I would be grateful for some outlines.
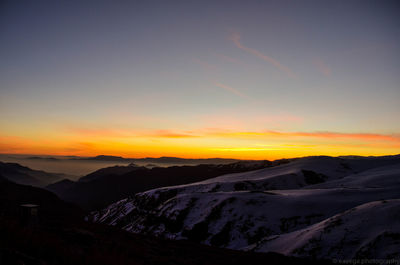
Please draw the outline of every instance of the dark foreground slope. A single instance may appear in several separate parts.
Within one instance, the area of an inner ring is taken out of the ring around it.
[[[0,212],[0,264],[94,264],[98,265],[105,264],[149,264],[248,264],[328,264],[328,262],[318,262],[302,259],[286,257],[282,255],[271,253],[250,253],[216,248],[185,241],[170,241],[142,235],[133,234],[108,226],[83,222],[79,208],[67,203],[65,203],[49,192],[41,189],[15,184],[0,178],[1,197]],[[18,209],[19,204],[28,202],[40,204],[39,219],[35,224],[26,225],[21,223],[21,218]]]
[[[41,188],[17,184],[12,182],[0,175],[0,217],[5,217],[10,216],[19,217],[21,210],[19,205],[26,204],[36,204],[40,206],[40,217],[43,222],[49,223],[60,222],[67,222],[81,219],[85,213],[77,206],[63,201],[54,194]]]
[[[167,264],[239,264],[261,264],[330,264],[326,262],[287,257],[274,253],[257,253],[237,251],[205,246],[185,241],[176,241],[164,240],[125,232],[111,227],[97,226],[86,224],[54,228],[50,227],[23,228],[14,221],[1,219],[0,231],[2,235],[0,241],[0,264],[94,264],[98,265],[105,264],[146,264],[150,265]]]

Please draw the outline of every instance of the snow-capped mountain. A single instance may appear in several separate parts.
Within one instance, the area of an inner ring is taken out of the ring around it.
[[[398,258],[400,247],[400,200],[386,200],[370,202],[356,207],[336,215],[323,221],[303,229],[289,233],[267,237],[247,249],[263,252],[278,252],[286,255],[301,256],[305,254],[317,258],[329,258],[334,259],[338,257],[350,258],[355,257],[360,258],[379,259]]]
[[[210,245],[229,248],[268,252],[273,251],[289,255],[325,257],[329,251],[328,257],[339,258],[349,258],[377,251],[376,255],[380,257],[392,257],[392,252],[375,249],[366,245],[377,240],[384,240],[378,244],[388,244],[388,250],[398,246],[398,226],[391,226],[385,231],[385,224],[394,224],[393,220],[385,220],[393,215],[398,208],[400,196],[400,155],[386,157],[350,157],[346,158],[320,157],[309,157],[293,160],[285,164],[253,171],[226,175],[191,184],[154,189],[117,202],[100,211],[93,212],[87,220],[110,224],[132,232],[150,234],[171,239],[188,239]],[[340,238],[347,230],[358,225],[365,225],[374,227],[375,234],[358,233],[356,229],[350,241]],[[367,224],[358,224],[356,220],[346,223],[353,218],[366,218],[371,214],[379,214],[383,221],[373,220]],[[339,215],[344,225],[335,227]],[[381,210],[379,205],[394,205]],[[321,231],[332,231],[332,237]],[[346,244],[346,251],[334,250],[343,248]]]

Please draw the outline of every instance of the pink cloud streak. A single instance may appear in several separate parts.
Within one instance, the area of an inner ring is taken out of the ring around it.
[[[285,72],[288,76],[293,78],[296,77],[294,73],[287,67],[283,65],[278,61],[273,58],[266,55],[255,49],[247,47],[241,44],[240,39],[241,37],[239,33],[236,32],[232,34],[230,38],[237,47],[260,58],[265,61],[266,61],[270,63],[275,67],[283,72]]]
[[[318,71],[322,73],[323,75],[327,77],[331,76],[331,72],[332,72],[330,67],[324,63],[321,59],[315,59],[314,58],[313,63],[316,67]]]
[[[238,90],[234,88],[221,83],[215,82],[215,86],[225,89],[225,90],[230,92],[240,97],[244,98],[249,99],[249,97]]]

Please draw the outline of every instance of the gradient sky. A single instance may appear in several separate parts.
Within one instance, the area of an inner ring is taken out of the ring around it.
[[[265,159],[313,155],[379,155],[400,153],[400,4],[395,1],[145,1],[0,1],[0,153],[56,154],[61,155],[90,155],[105,154],[131,157],[158,156],[254,158]]]

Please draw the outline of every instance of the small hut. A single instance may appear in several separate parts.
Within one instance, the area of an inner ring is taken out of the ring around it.
[[[26,226],[34,226],[38,223],[38,219],[39,205],[33,204],[22,204],[20,205],[21,215],[21,223]]]

